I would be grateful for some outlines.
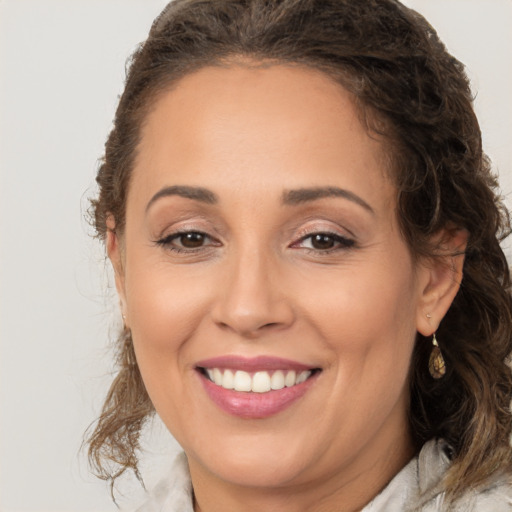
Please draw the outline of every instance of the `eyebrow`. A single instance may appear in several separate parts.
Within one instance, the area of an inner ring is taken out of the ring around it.
[[[295,205],[330,197],[340,197],[353,202],[362,207],[374,215],[376,213],[369,204],[356,194],[348,190],[336,187],[317,187],[313,188],[304,188],[293,190],[284,191],[282,198],[283,205]]]
[[[198,187],[177,185],[175,186],[171,186],[165,187],[160,190],[151,198],[146,207],[146,213],[152,205],[158,200],[164,197],[177,196],[209,204],[215,204],[218,202],[218,198],[214,192],[202,187]]]
[[[357,204],[373,214],[376,214],[371,206],[359,196],[352,192],[338,187],[315,187],[313,188],[305,188],[290,190],[283,192],[282,199],[283,204],[293,206],[330,197],[340,197],[351,201]],[[218,203],[218,198],[216,194],[210,190],[203,187],[177,185],[165,187],[160,190],[151,198],[146,207],[146,212],[158,200],[164,197],[177,196],[209,204],[214,204]]]

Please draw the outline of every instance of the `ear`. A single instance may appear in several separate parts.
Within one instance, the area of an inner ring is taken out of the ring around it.
[[[125,278],[123,260],[123,254],[121,242],[118,234],[116,230],[115,220],[113,215],[108,215],[106,222],[107,229],[106,236],[106,247],[108,256],[114,269],[115,283],[120,303],[121,313],[126,324],[126,318],[127,312],[125,290]]]
[[[420,262],[418,271],[420,299],[418,303],[417,316],[417,331],[427,337],[432,335],[437,329],[459,290],[463,275],[464,253],[466,248],[468,236],[467,231],[460,229],[443,229],[433,240],[439,249],[440,256]]]

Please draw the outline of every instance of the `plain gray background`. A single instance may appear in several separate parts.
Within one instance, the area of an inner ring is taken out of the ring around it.
[[[0,511],[5,512],[103,512],[115,510],[104,483],[89,475],[84,457],[78,456],[83,432],[97,415],[111,377],[112,361],[109,340],[119,323],[117,304],[101,246],[89,236],[91,231],[84,219],[88,197],[94,194],[94,177],[124,78],[125,59],[146,35],[151,22],[167,0],[0,0]],[[484,145],[501,177],[503,193],[508,196],[512,190],[512,0],[410,0],[406,2],[424,14],[437,29],[450,50],[468,66],[484,137]],[[157,423],[154,443],[145,464],[150,484],[174,448],[162,429]]]

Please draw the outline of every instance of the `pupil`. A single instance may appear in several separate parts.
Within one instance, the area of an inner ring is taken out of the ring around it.
[[[333,247],[334,245],[334,241],[332,237],[328,235],[327,235],[318,234],[314,236],[312,240],[312,244],[315,249],[329,249]]]
[[[187,233],[181,236],[181,242],[184,247],[190,248],[194,248],[202,246],[204,242],[204,235],[200,233]]]

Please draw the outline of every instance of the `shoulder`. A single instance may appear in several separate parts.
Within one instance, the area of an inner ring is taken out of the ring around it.
[[[442,481],[445,474],[450,465],[450,460],[448,455],[449,449],[447,443],[442,440],[432,440],[425,444],[418,457],[418,488],[419,494],[418,505],[411,510],[415,512],[444,512],[449,510],[453,512],[512,512],[512,475],[498,475],[488,481],[485,486],[477,489],[469,489],[448,509],[445,503],[445,494],[442,487]]]
[[[445,503],[444,498],[444,494],[442,493],[420,506],[411,510],[411,512],[508,512],[512,512],[512,483],[508,480],[493,484],[482,490],[472,490],[465,493],[449,508]]]
[[[465,493],[455,504],[453,508],[453,512],[479,512],[483,511],[502,512],[512,512],[512,477],[500,476],[489,482],[485,488],[477,490],[471,490]]]
[[[181,452],[175,458],[166,477],[151,491],[142,505],[132,510],[132,512],[193,512],[193,498],[192,487],[188,465],[185,453]]]
[[[405,512],[458,512],[512,512],[512,480],[506,476],[497,477],[492,480],[483,488],[476,490],[469,490],[448,510],[443,489],[443,478],[451,463],[449,455],[449,446],[442,440],[431,440],[425,444],[419,454],[408,463],[392,480],[376,498],[364,508],[362,512],[386,512],[390,510]]]

